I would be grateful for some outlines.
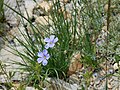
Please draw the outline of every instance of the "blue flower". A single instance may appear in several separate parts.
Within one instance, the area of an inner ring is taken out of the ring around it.
[[[38,63],[42,63],[43,66],[47,65],[48,61],[48,60],[50,57],[50,55],[49,55],[47,50],[45,48],[42,52],[38,52],[38,56],[39,58],[37,60]]]
[[[45,45],[45,47],[46,49],[54,47],[55,44],[58,40],[57,36],[55,39],[55,35],[51,35],[50,38],[45,38],[44,41],[48,43]]]

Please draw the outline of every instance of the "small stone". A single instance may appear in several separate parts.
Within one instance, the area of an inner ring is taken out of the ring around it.
[[[98,73],[94,72],[96,73],[93,73],[93,77],[94,79],[98,77]]]
[[[109,82],[108,84],[108,88],[111,89],[112,89],[112,86]]]
[[[72,75],[73,74],[77,71],[82,68],[82,64],[77,60],[76,60],[70,64],[69,68],[68,75]]]
[[[113,67],[115,71],[116,70],[120,67],[118,67],[118,63],[115,63]]]
[[[77,72],[75,71],[79,71],[83,66],[83,65],[84,64],[80,63],[80,59],[81,57],[80,53],[76,53],[78,54],[73,55],[73,58],[71,60],[68,73],[68,76],[73,74]]]
[[[104,7],[104,9],[107,13],[108,9],[108,5],[107,3]]]
[[[111,69],[108,69],[108,74],[113,74],[114,73],[114,69],[113,68],[109,68]]]

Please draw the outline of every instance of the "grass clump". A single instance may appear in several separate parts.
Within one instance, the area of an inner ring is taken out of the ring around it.
[[[21,12],[19,12],[13,9],[7,5],[6,6],[11,9],[21,17],[22,28],[23,26],[24,28],[23,32],[19,27],[19,29],[21,36],[22,37],[14,37],[17,41],[23,48],[23,52],[19,51],[16,47],[10,47],[17,53],[13,53],[16,55],[20,57],[21,57],[23,62],[18,62],[16,61],[14,62],[22,67],[20,69],[24,72],[28,72],[27,78],[25,80],[25,84],[30,85],[32,84],[33,86],[38,88],[41,89],[43,85],[44,79],[45,81],[47,77],[58,78],[66,80],[70,64],[71,61],[70,61],[74,53],[79,52],[81,56],[81,57],[79,61],[83,64],[84,68],[91,68],[91,71],[86,72],[83,76],[85,79],[88,88],[93,73],[99,69],[104,69],[100,66],[105,62],[106,62],[106,69],[107,71],[107,65],[109,54],[108,50],[109,51],[115,54],[112,56],[114,56],[115,62],[119,63],[119,39],[118,41],[119,35],[114,35],[119,32],[119,22],[117,22],[118,18],[112,17],[111,16],[111,12],[115,10],[111,10],[110,8],[107,12],[105,8],[104,7],[106,3],[109,3],[102,0],[92,1],[86,0],[76,1],[72,0],[72,11],[71,9],[69,13],[67,10],[66,4],[61,5],[61,2],[58,0],[54,1],[52,1],[52,5],[51,10],[47,14],[47,18],[43,17],[47,23],[48,24],[44,25],[40,23],[34,24],[31,20],[27,11],[26,9],[26,11],[28,18],[24,17]],[[24,24],[24,20],[26,20],[28,25],[28,28],[27,26],[25,22]],[[104,76],[109,76],[106,71],[106,75]],[[105,21],[106,19],[107,21],[107,26],[105,22]],[[113,22],[110,21],[110,19],[113,19]],[[107,31],[106,29],[105,27],[107,27]],[[108,6],[111,7],[111,5]]]

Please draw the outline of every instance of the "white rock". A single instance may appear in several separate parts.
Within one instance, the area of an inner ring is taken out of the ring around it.
[[[5,10],[4,14],[5,13],[6,20],[9,24],[10,22],[10,25],[15,26],[17,26],[19,23],[18,15],[12,10],[9,8],[5,6],[4,8],[5,8],[4,12]],[[17,6],[16,0],[4,0],[4,3],[11,7],[13,9],[17,11],[19,10],[16,8]],[[17,2],[20,4],[23,4],[22,0],[21,2]],[[21,8],[21,7],[22,6],[18,7]]]
[[[113,67],[114,69],[115,70],[119,68],[118,65],[118,63],[115,63]]]
[[[108,83],[108,88],[111,89],[112,89],[112,85]]]

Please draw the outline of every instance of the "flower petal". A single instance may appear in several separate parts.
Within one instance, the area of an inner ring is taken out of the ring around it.
[[[45,49],[48,49],[49,47],[49,45],[47,43],[45,46]]]
[[[58,40],[58,38],[56,37],[53,42],[56,43]]]
[[[53,41],[55,37],[55,35],[51,35],[50,37],[50,41]]]
[[[55,44],[53,43],[49,43],[49,47],[51,47],[51,48],[55,46]]]
[[[42,65],[45,66],[47,65],[48,61],[47,60],[43,60]]]
[[[48,53],[46,56],[47,61],[50,57],[50,55]]]
[[[43,51],[44,56],[45,55],[49,52],[45,49]]]
[[[42,52],[38,52],[38,57],[43,57],[44,56]]]
[[[39,63],[40,63],[45,59],[43,58],[38,58],[37,61]]]
[[[50,42],[50,39],[49,38],[45,38],[44,41],[45,42]]]

